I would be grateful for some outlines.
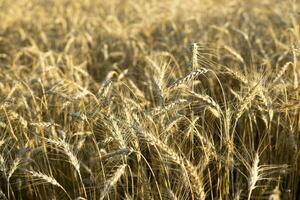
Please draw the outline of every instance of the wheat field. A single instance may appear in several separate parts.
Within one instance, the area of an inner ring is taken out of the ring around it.
[[[300,38],[300,2],[294,0],[89,0],[0,0],[0,200],[48,199],[53,200],[178,200],[202,200],[206,199],[233,200],[243,199],[290,200],[300,199]]]

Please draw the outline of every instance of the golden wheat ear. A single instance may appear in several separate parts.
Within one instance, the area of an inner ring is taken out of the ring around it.
[[[32,183],[36,184],[34,183],[39,180],[57,187],[61,188],[65,194],[66,194],[69,199],[72,199],[68,193],[62,185],[53,177],[40,172],[35,171],[31,170],[27,170],[26,172],[29,176],[34,182]]]
[[[110,179],[108,179],[104,185],[103,189],[101,191],[101,195],[99,199],[102,200],[107,196],[111,189],[119,180],[125,172],[125,170],[127,166],[126,164],[119,166],[115,173],[114,174]]]
[[[207,73],[209,70],[205,68],[200,68],[202,69],[197,69],[191,72],[185,76],[181,78],[180,78],[177,80],[172,84],[168,87],[168,89],[172,89],[177,87],[184,83],[194,79],[200,75]]]

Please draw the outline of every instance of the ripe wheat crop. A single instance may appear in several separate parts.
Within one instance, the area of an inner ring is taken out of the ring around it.
[[[45,199],[70,200],[120,200],[175,200],[244,199],[293,200],[300,199],[300,43],[300,3],[295,0],[113,0],[0,0],[0,199],[9,200]]]

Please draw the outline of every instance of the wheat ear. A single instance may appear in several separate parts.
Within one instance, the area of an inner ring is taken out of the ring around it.
[[[100,198],[98,199],[102,200],[104,199],[111,189],[118,181],[124,173],[127,165],[125,164],[123,165],[121,165],[116,171],[112,177],[108,180],[106,182],[103,189],[102,189]]]
[[[203,74],[207,73],[209,70],[205,68],[199,68],[201,69],[197,69],[191,72],[187,75],[183,77],[176,80],[172,85],[168,87],[168,89],[172,89],[175,88],[184,83],[195,78],[200,75]]]
[[[42,180],[54,186],[56,186],[62,189],[66,195],[67,195],[69,199],[72,199],[68,193],[63,186],[59,183],[58,182],[55,178],[47,175],[40,172],[37,172],[35,171],[30,170],[26,172],[31,176],[31,177]]]

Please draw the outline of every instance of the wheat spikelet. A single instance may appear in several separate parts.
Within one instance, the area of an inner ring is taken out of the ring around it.
[[[286,71],[288,69],[289,65],[290,65],[294,64],[290,62],[287,62],[278,73],[274,80],[273,79],[273,84],[275,84],[283,75]]]
[[[50,122],[32,122],[28,124],[30,125],[30,126],[42,128],[46,128],[54,126],[55,127],[59,127],[59,124],[54,123]]]
[[[107,196],[111,189],[118,181],[125,172],[126,166],[128,165],[124,164],[119,167],[111,178],[107,180],[105,184],[103,189],[102,189],[100,198],[98,199],[102,200]]]
[[[264,89],[260,89],[257,96],[257,101],[260,103],[257,105],[256,106],[260,112],[261,112],[263,116],[262,116],[265,122],[269,121],[267,119],[269,116],[269,120],[272,121],[274,113],[270,105],[272,101],[271,100],[268,96],[266,96],[264,91],[262,90]],[[267,111],[268,117],[265,114]],[[265,124],[268,126],[268,123]]]
[[[106,97],[107,97],[108,93],[110,90],[113,84],[114,83],[110,80],[106,80],[108,81],[105,81],[103,85],[99,90],[97,96],[98,96],[102,99]]]
[[[13,162],[11,166],[10,167],[9,171],[7,173],[7,181],[9,182],[10,179],[14,173],[18,168],[21,162],[21,160],[18,156]]]
[[[248,196],[248,200],[250,200],[252,192],[256,187],[256,184],[259,179],[259,157],[258,153],[256,153],[254,159],[250,172],[248,179],[248,192],[249,190]]]
[[[0,154],[0,171],[4,173],[5,174],[7,170],[4,157],[3,158],[2,154]]]
[[[75,136],[91,136],[93,133],[90,131],[78,131],[80,132],[76,132],[72,135]]]
[[[245,76],[240,72],[234,70],[228,67],[225,67],[226,70],[228,74],[229,74],[233,77],[238,80],[242,83],[246,85],[248,85],[249,82]]]
[[[192,91],[187,91],[191,94],[204,102],[208,104],[211,108],[212,113],[218,118],[220,118],[222,113],[222,111],[220,107],[211,97],[207,95],[203,95],[196,93]]]
[[[243,99],[243,100],[239,106],[236,114],[236,121],[241,117],[244,112],[248,107],[251,102],[253,101],[259,90],[259,85],[257,85],[253,87]]]
[[[68,193],[62,185],[53,177],[52,177],[40,172],[29,170],[27,170],[27,172],[32,178],[41,180],[54,186],[56,186],[62,189],[66,195],[67,195],[69,199],[72,199]]]
[[[155,146],[157,146],[163,150],[173,162],[179,165],[182,169],[185,174],[186,172],[189,178],[190,176],[190,181],[193,188],[193,190],[197,196],[197,199],[205,199],[205,192],[203,183],[197,171],[197,169],[189,160],[185,159],[180,156],[171,148],[166,144],[161,141],[161,140],[150,133],[144,133],[143,131],[139,131],[139,134],[142,134],[146,140],[150,143]],[[205,165],[203,162],[203,167],[204,169]]]
[[[105,154],[101,156],[101,160],[103,160],[119,155],[128,155],[132,153],[133,151],[133,149],[129,148],[121,148],[123,149],[116,150],[112,152],[108,153]]]
[[[266,110],[268,109],[270,100],[269,100],[262,89],[260,89],[257,95],[258,96],[258,100],[263,107],[267,109]]]
[[[200,177],[200,176],[197,171],[198,171],[197,169],[190,161],[186,160],[185,161],[186,170],[188,171],[190,179],[191,184],[196,195],[196,199],[205,199],[206,196],[204,188],[204,185]]]
[[[165,122],[163,126],[164,128],[164,132],[167,132],[171,130],[172,128],[173,127],[179,124],[177,123],[184,118],[182,117],[184,116],[179,115],[175,115],[175,116],[171,118],[166,122]]]
[[[245,62],[242,56],[238,53],[237,52],[237,51],[230,47],[226,45],[225,44],[224,49],[225,49],[230,53],[239,61],[244,64],[245,64]]]
[[[183,99],[179,99],[163,107],[157,107],[153,109],[150,111],[150,115],[154,116],[162,114],[164,112],[172,111],[174,109],[178,109],[176,108],[181,107],[187,105],[189,102],[187,100]]]
[[[285,165],[259,165],[259,157],[258,153],[255,153],[254,159],[251,167],[249,164],[246,168],[247,168],[249,172],[248,183],[248,200],[249,200],[251,199],[251,195],[254,189],[258,187],[257,184],[257,182],[262,180],[267,179],[271,180],[273,178],[266,177],[269,176],[278,170],[287,168],[287,166]]]
[[[27,172],[31,177],[43,180],[44,181],[45,181],[50,184],[56,186],[63,188],[57,181],[57,180],[52,177],[49,176],[40,172],[32,171],[33,170],[28,170]]]
[[[179,86],[180,85],[188,81],[193,79],[202,74],[204,74],[208,72],[209,70],[205,68],[199,68],[201,69],[197,69],[191,72],[187,75],[186,76],[179,79],[175,81],[172,85],[168,87],[168,89],[172,89]]]
[[[73,152],[72,148],[69,143],[66,142],[62,140],[61,142],[61,146],[62,146],[66,154],[69,158],[70,162],[74,167],[78,173],[79,175],[80,173],[80,163],[76,156]]]
[[[195,69],[199,68],[198,57],[198,45],[197,43],[193,43],[192,45],[193,49],[192,50],[192,65],[193,69]]]
[[[62,106],[62,110],[63,110],[67,107],[72,104],[72,101],[67,101],[63,103]]]
[[[247,179],[248,185],[248,190],[247,199],[250,200],[254,189],[255,189],[261,186],[257,183],[260,181],[265,180],[271,180],[275,178],[271,176],[275,173],[284,173],[286,168],[287,168],[287,165],[268,165],[264,164],[260,165],[259,153],[255,152],[253,156],[248,152],[247,152],[249,157],[247,158],[243,155],[242,155],[237,152],[236,151],[236,155],[239,161],[241,161],[245,167],[247,171],[247,175],[248,176],[244,175]]]
[[[115,117],[117,116],[109,116],[110,122],[111,123],[107,125],[112,134],[113,138],[118,142],[121,147],[122,148],[126,148],[127,146],[127,142],[124,137],[124,134],[121,133],[123,132],[118,122],[120,121]]]
[[[80,174],[80,163],[73,151],[72,146],[63,139],[57,138],[59,139],[55,139],[45,138],[45,140],[49,143],[54,145],[60,148],[68,157],[70,162],[74,167],[79,174]]]
[[[81,182],[83,191],[85,196],[87,196],[87,194],[83,182],[80,170],[80,162],[77,158],[76,154],[74,153],[72,145],[71,145],[68,143],[63,139],[57,138],[59,139],[50,139],[46,138],[45,140],[51,144],[55,145],[59,147],[61,151],[63,151],[68,158],[71,164],[75,169],[78,175],[79,175],[80,181]]]
[[[292,49],[293,57],[293,77],[294,79],[293,84],[294,88],[297,88],[299,84],[297,83],[299,83],[298,79],[299,73],[299,69],[297,67],[297,61],[298,63],[297,55],[296,50],[297,52],[295,45],[293,45],[293,51]]]
[[[165,101],[164,89],[164,85],[161,84],[163,84],[161,80],[157,80],[157,78],[154,78],[153,81],[153,91],[155,92],[155,96],[158,97],[158,105],[163,105]]]

